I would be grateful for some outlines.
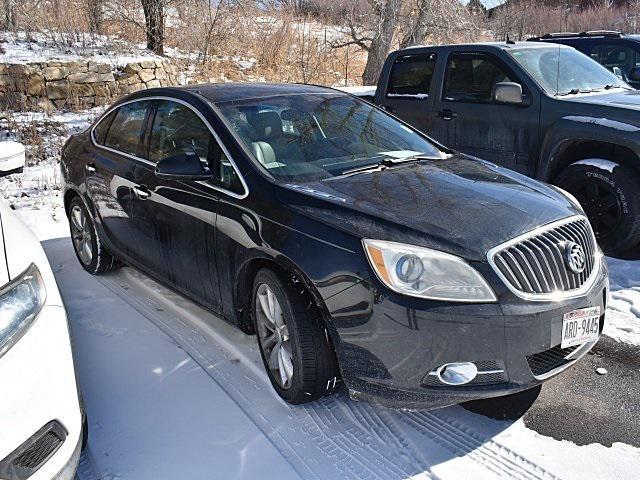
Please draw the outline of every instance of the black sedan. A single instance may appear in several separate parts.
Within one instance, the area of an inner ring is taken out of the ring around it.
[[[208,308],[257,338],[267,372],[277,394],[292,404],[315,400],[344,382],[353,398],[366,399],[394,407],[436,408],[461,402],[513,394],[510,401],[573,364],[595,345],[603,328],[607,294],[607,270],[588,222],[574,198],[564,192],[492,164],[451,151],[381,110],[342,92],[315,86],[263,84],[223,84],[145,90],[119,100],[87,132],[71,137],[63,149],[64,204],[70,220],[71,236],[80,264],[92,274],[107,272],[125,261]]]

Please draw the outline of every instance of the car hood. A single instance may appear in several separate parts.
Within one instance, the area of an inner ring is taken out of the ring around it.
[[[361,237],[401,242],[433,248],[460,256],[469,260],[484,260],[489,249],[514,237],[556,220],[582,212],[555,188],[492,164],[462,155],[457,155],[449,159],[428,161],[393,167],[386,170],[306,183],[279,185],[276,194],[285,204],[334,227]]]
[[[632,90],[628,91],[618,90],[611,93],[565,97],[566,99],[576,103],[581,103],[617,107],[625,108],[640,111],[640,90]]]

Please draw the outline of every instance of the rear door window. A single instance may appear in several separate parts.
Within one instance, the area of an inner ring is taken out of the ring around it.
[[[110,126],[117,111],[113,111],[104,117],[95,127],[93,132],[95,141],[99,144],[104,145],[105,140],[107,132]]]
[[[402,96],[426,96],[429,94],[435,66],[436,54],[417,54],[415,55],[404,55],[396,59],[392,67],[387,93],[387,97]]]
[[[115,116],[109,128],[105,138],[104,145],[108,147],[130,155],[141,156],[142,143],[148,110],[152,102],[144,101],[138,101],[119,107],[115,113]]]
[[[453,54],[449,57],[446,69],[444,99],[452,101],[491,102],[493,97],[493,89],[498,82],[517,82],[507,71],[497,59],[490,55],[484,54],[465,54]]]

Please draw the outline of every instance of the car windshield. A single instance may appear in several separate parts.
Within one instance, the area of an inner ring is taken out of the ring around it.
[[[554,45],[547,47],[532,47],[508,50],[511,55],[544,89],[548,93],[552,95],[564,95],[590,92],[608,89],[615,87],[631,88],[629,85],[597,62],[585,55],[570,47]]]
[[[344,174],[354,169],[377,165],[383,162],[396,162],[411,159],[415,157],[446,158],[445,154],[425,138],[395,119],[365,102],[340,93],[308,93],[283,95],[222,102],[215,104],[232,128],[252,153],[256,160],[277,179],[289,182],[299,182],[326,179]]]

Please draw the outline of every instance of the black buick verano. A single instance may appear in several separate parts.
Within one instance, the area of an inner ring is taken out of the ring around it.
[[[267,372],[276,392],[290,404],[315,400],[344,382],[353,398],[366,399],[394,407],[435,408],[471,400],[514,394],[532,388],[570,366],[594,346],[603,328],[607,293],[607,270],[585,215],[571,195],[490,163],[453,152],[376,107],[333,89],[302,85],[224,84],[146,90],[127,97],[114,104],[88,131],[70,138],[62,152],[64,200],[75,250],[82,267],[94,274],[108,271],[125,261],[215,312],[257,338]]]

